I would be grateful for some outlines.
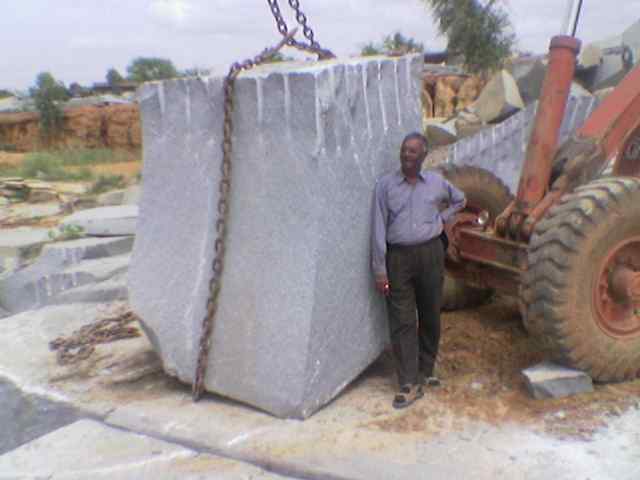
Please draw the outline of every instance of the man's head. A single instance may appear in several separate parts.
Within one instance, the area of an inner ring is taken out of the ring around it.
[[[426,138],[420,132],[414,132],[407,135],[403,140],[400,153],[400,158],[402,170],[405,176],[416,177],[420,171],[424,160],[428,151],[428,143]]]

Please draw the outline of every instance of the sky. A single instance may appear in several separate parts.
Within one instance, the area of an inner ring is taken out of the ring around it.
[[[266,0],[4,0],[0,22],[0,88],[24,90],[33,85],[38,72],[48,71],[67,85],[75,81],[85,86],[104,81],[107,69],[114,67],[124,75],[132,59],[140,56],[168,58],[180,69],[198,67],[224,73],[231,62],[251,57],[280,40]],[[439,36],[432,18],[421,0],[299,0],[318,41],[339,56],[355,55],[367,42],[380,42],[385,35],[398,31],[423,43],[427,51],[443,50],[446,40]],[[510,16],[518,42],[518,49],[540,53],[546,51],[550,37],[563,31],[567,0],[499,0]],[[585,0],[578,35],[586,44],[619,34],[640,18],[640,0]],[[282,12],[291,12],[287,0],[279,0]],[[289,17],[290,29],[296,23]]]

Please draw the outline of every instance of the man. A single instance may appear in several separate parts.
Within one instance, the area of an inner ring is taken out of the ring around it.
[[[400,388],[393,401],[394,408],[406,407],[423,395],[422,385],[439,385],[439,380],[433,375],[440,337],[440,313],[445,254],[441,236],[444,224],[465,206],[465,195],[436,172],[420,171],[428,150],[427,139],[419,133],[410,133],[403,141],[400,153],[401,168],[380,178],[376,184],[374,194],[372,231],[371,235],[372,265],[377,290],[387,298],[390,333],[396,370]],[[439,205],[448,204],[447,208],[440,212]]]

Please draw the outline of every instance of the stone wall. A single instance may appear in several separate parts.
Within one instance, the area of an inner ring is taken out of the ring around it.
[[[89,106],[70,109],[64,111],[64,124],[62,133],[53,140],[53,144],[47,147],[62,148],[97,148],[136,149],[141,147],[141,135],[140,118],[138,106],[134,104],[125,105]],[[8,113],[0,114],[0,145],[14,149],[20,152],[28,152],[42,148],[39,124],[39,114],[35,112],[25,112],[23,113]]]

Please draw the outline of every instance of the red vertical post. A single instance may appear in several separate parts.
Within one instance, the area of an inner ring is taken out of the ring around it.
[[[549,65],[545,78],[531,138],[527,150],[524,164],[517,192],[515,214],[522,220],[546,194],[551,173],[553,159],[558,145],[558,139],[575,70],[576,60],[582,42],[574,37],[566,36],[556,36],[551,39],[549,50]]]

